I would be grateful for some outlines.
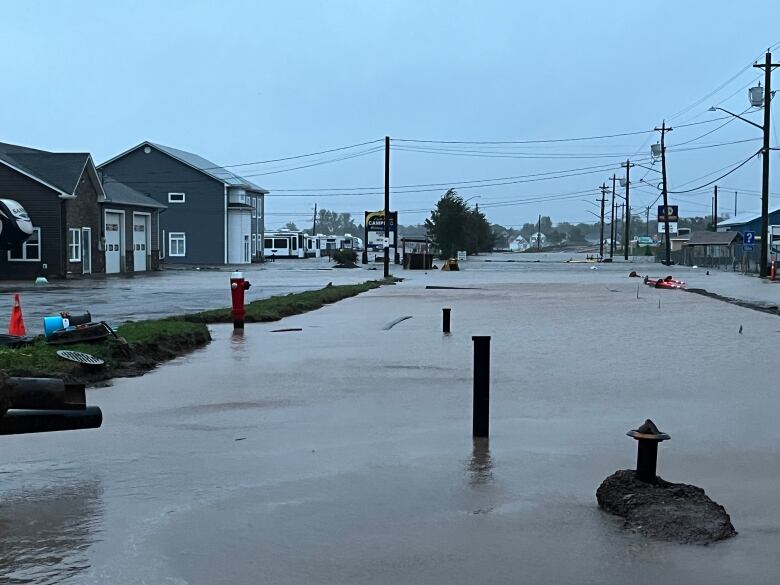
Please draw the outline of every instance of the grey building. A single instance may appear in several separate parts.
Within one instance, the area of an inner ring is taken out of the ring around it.
[[[164,263],[221,265],[228,264],[246,264],[262,257],[262,245],[264,229],[264,197],[269,191],[198,155],[146,141],[114,157],[99,166],[105,177],[104,186],[110,191],[112,183],[140,192],[168,208],[161,216],[159,228],[160,258]]]

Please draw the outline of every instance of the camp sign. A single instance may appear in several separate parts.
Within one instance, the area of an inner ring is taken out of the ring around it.
[[[366,250],[369,252],[383,252],[385,245],[385,218],[384,211],[365,211],[365,230]],[[397,212],[389,212],[389,239],[388,246],[392,248],[396,247],[397,225]]]

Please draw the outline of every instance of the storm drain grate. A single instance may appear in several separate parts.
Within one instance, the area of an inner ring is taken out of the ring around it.
[[[69,350],[57,350],[57,355],[67,360],[88,365],[104,365],[104,360],[86,353]]]

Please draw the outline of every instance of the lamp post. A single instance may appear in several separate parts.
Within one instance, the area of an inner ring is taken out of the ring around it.
[[[759,276],[765,278],[768,272],[769,256],[769,168],[771,105],[773,94],[771,90],[771,71],[780,65],[772,63],[771,52],[767,50],[764,64],[755,63],[752,67],[764,69],[764,88],[759,85],[749,89],[748,97],[752,107],[764,107],[764,119],[762,125],[722,108],[714,106],[710,107],[708,111],[721,111],[745,122],[761,130],[763,134],[762,157],[762,196],[761,231],[759,270]]]

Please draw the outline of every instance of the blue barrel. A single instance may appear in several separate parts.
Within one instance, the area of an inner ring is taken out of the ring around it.
[[[55,316],[48,316],[44,317],[43,321],[44,325],[44,333],[47,338],[54,332],[65,328],[65,325],[63,319],[59,314]]]

